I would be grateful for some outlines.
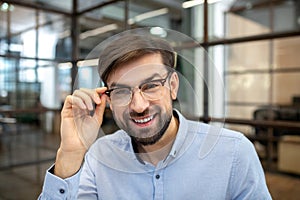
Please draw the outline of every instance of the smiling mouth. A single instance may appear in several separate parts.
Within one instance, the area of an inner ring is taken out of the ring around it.
[[[155,117],[153,115],[146,118],[140,119],[132,119],[135,123],[142,124],[144,124],[149,122]]]

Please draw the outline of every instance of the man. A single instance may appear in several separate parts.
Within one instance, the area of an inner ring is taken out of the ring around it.
[[[47,172],[43,189],[40,199],[156,199],[271,199],[260,162],[253,146],[242,134],[221,128],[219,133],[215,135],[217,141],[206,156],[199,156],[199,152],[211,128],[209,125],[185,119],[178,110],[173,109],[172,102],[176,99],[179,86],[179,78],[174,68],[176,64],[176,54],[166,41],[139,35],[124,34],[117,38],[107,45],[100,55],[99,60],[99,73],[106,86],[94,89],[79,89],[66,98],[62,112],[61,137],[61,143],[57,153],[55,165]],[[99,138],[95,143],[98,131],[102,123],[106,102],[108,102],[116,122],[120,130],[111,135]],[[95,102],[96,106],[93,115],[89,115]]]

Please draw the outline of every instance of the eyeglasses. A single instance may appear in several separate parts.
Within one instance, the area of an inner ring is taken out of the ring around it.
[[[148,100],[152,100],[152,101],[161,99],[162,97],[162,88],[171,74],[173,73],[169,71],[166,78],[162,79],[151,80],[151,81],[143,83],[137,87],[139,90],[144,99]],[[109,96],[111,101],[111,104],[118,106],[125,106],[129,104],[131,102],[133,94],[133,89],[135,88],[127,87],[119,87],[117,88],[113,88],[106,91],[105,94]]]

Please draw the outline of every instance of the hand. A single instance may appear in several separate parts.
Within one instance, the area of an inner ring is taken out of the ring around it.
[[[106,90],[104,86],[103,88],[89,89],[83,89],[77,90],[71,95],[67,96],[61,115],[62,119],[61,130],[61,148],[65,151],[74,151],[82,149],[88,149],[97,137],[98,132],[103,120],[103,114],[105,109],[106,99],[106,95],[102,95],[99,98],[99,94],[103,94]],[[96,103],[96,107],[93,116],[90,115],[90,111],[93,111],[93,104]]]
[[[99,129],[103,121],[103,116],[105,108],[106,102],[106,95],[102,94],[108,89],[102,86],[102,88],[90,89],[83,89],[77,90],[71,95],[67,96],[61,114],[61,142],[60,147],[57,153],[56,163],[54,173],[60,177],[65,178],[72,175],[78,171],[82,163],[85,154],[87,150],[93,143],[96,139],[98,134]],[[92,116],[90,114],[91,111],[93,111],[93,104],[96,103],[96,107]]]

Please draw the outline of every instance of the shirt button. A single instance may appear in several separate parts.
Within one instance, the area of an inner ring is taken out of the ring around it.
[[[160,175],[156,175],[155,178],[158,179],[160,178]]]
[[[64,189],[60,189],[59,191],[62,195],[63,193],[64,195],[65,191]]]

